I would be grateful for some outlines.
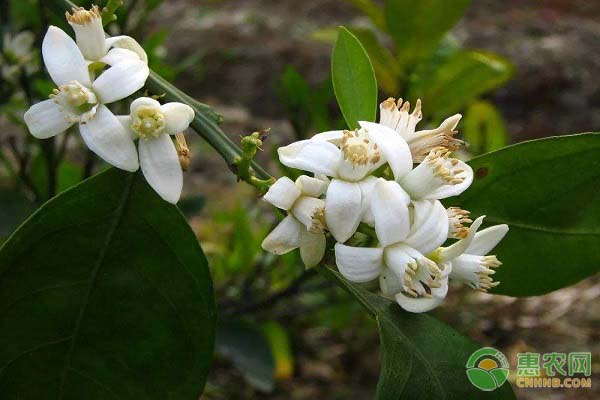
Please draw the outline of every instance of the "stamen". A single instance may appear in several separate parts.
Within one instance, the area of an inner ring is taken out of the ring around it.
[[[68,22],[83,25],[90,23],[95,19],[101,18],[101,13],[97,5],[93,5],[91,9],[87,10],[82,7],[72,7],[72,14],[68,12],[64,13]]]
[[[448,236],[449,238],[460,239],[467,237],[470,229],[463,224],[469,224],[473,221],[469,218],[470,212],[462,209],[458,207],[451,207],[446,210],[448,215],[449,223],[449,229]]]
[[[354,165],[361,165],[374,164],[380,161],[381,157],[380,153],[376,144],[372,142],[365,136],[364,131],[349,131],[345,130],[341,142],[341,148],[344,160],[351,162]]]

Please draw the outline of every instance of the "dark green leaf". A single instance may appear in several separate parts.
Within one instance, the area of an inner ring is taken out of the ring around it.
[[[415,62],[430,56],[445,33],[455,25],[462,16],[471,0],[455,0],[451,1],[443,0],[386,0],[384,10],[387,30],[394,40],[396,45],[399,62],[403,65],[411,65]]]
[[[486,215],[487,224],[509,224],[510,231],[494,252],[503,263],[494,276],[501,284],[493,289],[494,293],[516,296],[540,295],[572,284],[600,271],[600,253],[598,249],[600,238],[600,132],[576,135],[548,138],[520,143],[473,159],[469,162],[475,173],[475,179],[471,187],[461,196],[448,202],[471,211],[473,216]]]
[[[274,386],[274,380],[275,364],[269,343],[263,333],[260,327],[249,322],[237,321],[220,321],[217,330],[216,351],[227,358],[231,360],[236,367],[250,384],[258,389],[267,392],[273,391]]]
[[[359,128],[358,121],[375,121],[377,102],[377,84],[372,65],[366,52],[358,39],[344,27],[340,27],[337,40],[333,50],[332,59],[332,77],[335,94],[339,105],[346,122],[351,129]]]
[[[425,107],[438,118],[442,118],[459,111],[478,96],[500,86],[510,79],[514,73],[514,67],[509,61],[495,54],[480,51],[468,50],[456,50],[440,56],[419,65],[411,78],[408,89],[408,99],[414,99],[421,98]]]
[[[505,122],[500,112],[492,103],[480,100],[471,104],[467,110],[463,126],[461,130],[462,137],[469,144],[468,151],[472,154],[477,155],[500,149],[508,144],[509,138]]]
[[[325,267],[318,267],[319,271],[348,291],[377,320],[380,332],[382,363],[381,373],[377,388],[376,400],[427,399],[515,399],[510,385],[506,383],[494,392],[484,392],[471,385],[466,374],[466,363],[471,354],[481,346],[431,316],[424,314],[414,314],[403,311],[397,304],[365,290],[360,285],[349,282],[338,273]]]
[[[141,175],[111,169],[80,184],[46,203],[19,228],[0,249],[0,392],[4,399],[197,399],[202,391],[212,358],[215,318],[214,297],[206,260],[194,234],[177,208],[161,200],[145,182]]]
[[[13,188],[5,187],[0,187],[0,237],[6,237],[12,233],[35,209],[35,205],[22,194]]]

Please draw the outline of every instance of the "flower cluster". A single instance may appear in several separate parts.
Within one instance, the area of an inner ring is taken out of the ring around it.
[[[103,29],[102,17],[97,5],[89,10],[78,8],[65,15],[75,34],[75,41],[64,31],[54,26],[49,27],[42,44],[42,54],[45,66],[56,87],[48,100],[33,105],[25,114],[24,119],[32,135],[41,139],[50,138],[76,125],[88,148],[108,163],[118,168],[133,172],[140,167],[147,181],[162,198],[175,204],[181,195],[183,176],[178,153],[170,136],[183,132],[194,118],[193,108],[181,103],[169,103],[162,105],[152,98],[141,97],[131,103],[129,116],[115,116],[107,105],[131,96],[143,87],[149,75],[148,58],[141,46],[133,38],[126,36],[107,37]],[[134,143],[139,138],[137,150]]]
[[[410,103],[389,98],[380,105],[380,123],[360,122],[360,128],[353,131],[335,131],[325,132],[278,149],[279,159],[285,166],[312,173],[314,177],[302,175],[294,182],[286,177],[280,178],[263,197],[266,201],[287,212],[285,219],[267,236],[262,245],[269,252],[281,255],[298,247],[303,261],[308,267],[317,265],[325,255],[327,230],[337,243],[334,248],[337,267],[343,276],[352,282],[366,282],[379,279],[381,294],[395,299],[402,308],[411,312],[426,312],[438,306],[447,295],[449,279],[461,281],[482,292],[499,284],[491,278],[500,263],[494,255],[487,255],[508,231],[508,225],[497,225],[477,232],[484,217],[471,220],[467,211],[454,207],[446,209],[439,200],[460,194],[469,187],[473,179],[473,171],[467,164],[451,155],[463,142],[455,138],[455,129],[461,117],[459,113],[447,119],[436,129],[416,131],[416,126],[422,118],[420,100],[410,113]],[[361,225],[374,232],[371,247],[361,246],[355,234]],[[454,240],[446,247],[441,247],[449,240]]]

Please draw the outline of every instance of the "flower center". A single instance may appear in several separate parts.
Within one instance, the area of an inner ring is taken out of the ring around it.
[[[153,106],[139,106],[134,112],[132,116],[132,125],[131,127],[138,137],[145,139],[156,138],[163,133],[165,126],[165,119],[161,109]]]
[[[60,108],[68,122],[88,122],[95,114],[97,106],[97,97],[91,90],[76,81],[72,81],[60,86],[54,90],[50,97]]]
[[[426,258],[422,258],[408,263],[403,279],[403,288],[405,293],[413,297],[426,297],[431,298],[431,289],[441,287],[442,272],[436,263]]]
[[[348,161],[354,165],[366,165],[370,163],[374,164],[380,161],[381,156],[377,145],[370,140],[364,130],[358,130],[353,132],[349,131],[344,131],[344,133],[341,144],[341,149],[345,160]]]

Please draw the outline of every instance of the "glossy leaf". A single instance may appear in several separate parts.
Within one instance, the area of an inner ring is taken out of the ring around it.
[[[385,0],[384,12],[388,34],[395,40],[399,62],[404,65],[411,65],[418,61],[426,58],[433,53],[438,43],[445,33],[453,27],[463,15],[471,0]]]
[[[332,57],[332,77],[335,94],[342,113],[350,129],[358,128],[358,121],[374,121],[376,116],[377,98],[377,84],[373,68],[366,52],[358,39],[344,27],[340,27],[337,40],[334,47]]]
[[[600,271],[600,253],[598,249],[600,238],[600,132],[568,136],[554,137],[520,143],[473,159],[469,162],[476,175],[472,186],[462,195],[447,202],[471,211],[473,216],[486,215],[487,224],[509,224],[510,231],[494,252],[503,263],[494,278],[502,283],[492,291],[495,293],[516,296],[540,295],[575,283]]]
[[[215,311],[213,291],[206,260],[194,234],[177,208],[161,200],[145,182],[141,175],[110,169],[57,196],[44,205],[23,224],[0,249],[0,393],[6,399],[167,399],[196,400],[202,392],[211,361],[214,341]]]
[[[274,382],[275,364],[269,343],[259,326],[249,322],[241,321],[221,321],[218,325],[216,347],[216,352],[231,360],[235,366],[250,384],[261,391],[268,392],[272,391],[274,387]]]
[[[337,283],[353,296],[377,321],[380,333],[382,361],[381,371],[375,398],[379,400],[430,399],[499,399],[506,400],[515,398],[510,385],[506,383],[494,392],[483,392],[471,384],[467,378],[465,366],[470,355],[481,346],[431,316],[424,314],[415,314],[404,311],[395,303],[370,292],[359,285],[348,281],[335,271],[324,267],[318,267],[320,272]]]
[[[408,86],[408,99],[414,99],[421,98],[425,108],[437,118],[444,118],[451,114],[459,111],[478,96],[500,86],[510,79],[514,73],[514,67],[509,61],[495,54],[480,51],[468,50],[457,50],[448,52],[420,65],[415,71]]]
[[[505,122],[499,110],[490,102],[480,100],[471,104],[467,110],[462,129],[461,130],[462,137],[468,144],[468,151],[472,154],[477,155],[500,149],[508,144],[509,140],[509,136]]]

